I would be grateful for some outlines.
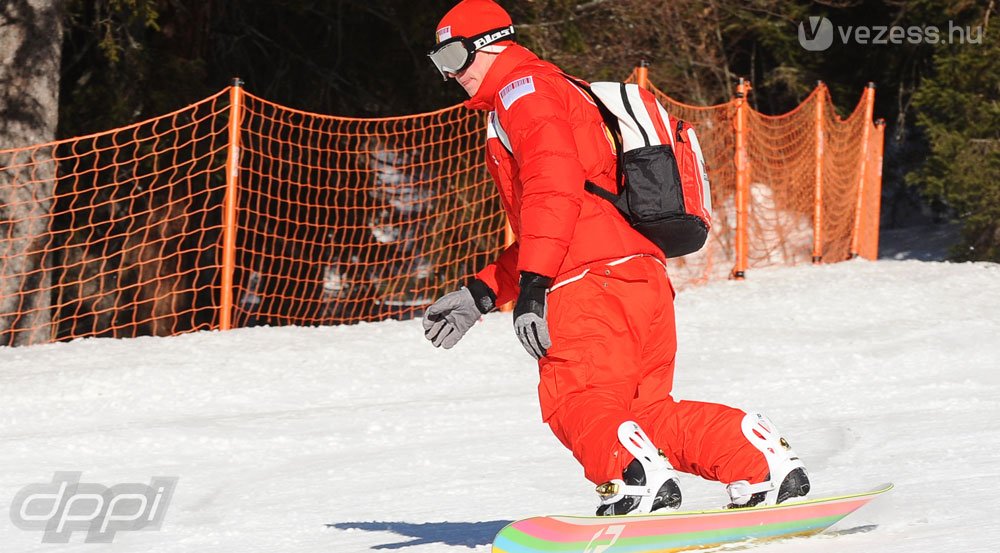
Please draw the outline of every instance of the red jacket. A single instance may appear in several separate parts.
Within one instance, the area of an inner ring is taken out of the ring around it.
[[[497,306],[517,298],[519,273],[527,271],[555,278],[556,282],[583,272],[585,268],[636,254],[646,254],[665,260],[662,251],[632,228],[610,203],[583,190],[586,179],[609,190],[615,191],[616,157],[609,137],[594,103],[586,94],[563,77],[560,68],[540,59],[528,50],[515,44],[500,53],[487,73],[476,95],[466,102],[468,108],[491,111],[487,145],[487,166],[496,184],[516,240],[500,257],[476,275],[497,293]],[[499,126],[491,125],[494,117]]]

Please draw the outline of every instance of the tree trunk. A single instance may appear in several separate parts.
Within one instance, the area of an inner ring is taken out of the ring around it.
[[[4,0],[0,5],[0,345],[20,345],[49,342],[51,335],[50,294],[51,286],[48,255],[50,213],[55,188],[56,168],[52,145],[57,127],[62,34],[62,0]]]

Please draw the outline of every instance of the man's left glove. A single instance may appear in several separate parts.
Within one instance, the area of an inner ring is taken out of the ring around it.
[[[496,294],[480,279],[473,279],[467,286],[441,297],[426,310],[422,323],[426,337],[434,346],[449,349],[455,345],[482,315],[492,310],[495,306]]]
[[[546,355],[548,349],[551,345],[546,319],[546,291],[551,286],[552,278],[529,272],[522,272],[520,280],[520,292],[513,313],[513,317],[516,335],[528,353],[537,360]]]

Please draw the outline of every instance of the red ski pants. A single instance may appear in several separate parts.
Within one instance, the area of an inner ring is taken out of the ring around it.
[[[552,345],[540,363],[539,397],[543,420],[582,465],[587,479],[597,484],[621,477],[623,468],[634,459],[618,440],[617,429],[624,421],[635,420],[676,470],[727,483],[743,479],[755,483],[763,481],[769,471],[763,454],[745,438],[740,427],[745,412],[723,405],[690,401],[675,401],[671,395],[677,345],[673,302],[674,291],[663,266],[653,257],[638,257],[617,265],[593,267],[583,278],[554,289],[547,297],[547,319]]]

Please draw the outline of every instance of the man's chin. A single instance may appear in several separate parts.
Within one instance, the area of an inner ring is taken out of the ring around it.
[[[478,90],[479,87],[477,83],[474,82],[467,85],[460,83],[462,87],[466,92],[470,98],[474,96]]]

